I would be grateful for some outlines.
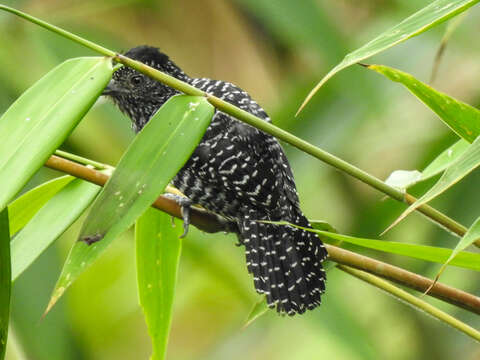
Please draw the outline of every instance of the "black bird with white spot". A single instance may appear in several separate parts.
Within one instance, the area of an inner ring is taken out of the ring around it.
[[[189,198],[181,204],[188,227],[188,208],[192,203],[199,204],[208,210],[219,214],[235,223],[238,228],[239,243],[245,246],[247,270],[252,274],[257,292],[266,296],[269,307],[276,308],[278,312],[292,315],[313,309],[321,303],[321,295],[325,289],[325,274],[321,263],[328,255],[320,239],[313,233],[292,227],[263,223],[256,220],[285,221],[304,227],[311,227],[301,211],[294,179],[287,159],[278,141],[273,137],[222,112],[217,110],[200,143],[190,158],[173,180],[173,184]],[[112,80],[103,93],[110,96],[118,107],[131,118],[134,131],[139,132],[152,116],[170,97],[180,93],[176,90],[139,73],[129,67],[122,67],[114,73]],[[267,121],[271,121],[263,109],[244,91],[231,83],[203,78],[190,78],[164,54],[156,48],[148,46],[138,46],[126,52],[126,56],[144,63],[222,99]]]

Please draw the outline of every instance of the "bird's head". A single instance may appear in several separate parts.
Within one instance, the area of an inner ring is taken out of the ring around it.
[[[114,73],[112,79],[103,92],[103,95],[111,97],[120,110],[128,115],[132,121],[134,129],[138,132],[142,128],[154,113],[172,96],[178,94],[178,91],[144,75],[129,67],[123,66]],[[189,81],[188,76],[170,60],[168,56],[161,52],[157,48],[148,46],[138,46],[127,51],[124,55],[130,58],[134,59],[184,81]]]

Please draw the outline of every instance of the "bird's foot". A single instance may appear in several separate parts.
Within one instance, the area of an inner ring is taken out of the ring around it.
[[[193,203],[189,198],[180,195],[169,193],[165,193],[164,196],[170,199],[175,201],[180,207],[182,217],[183,221],[183,227],[184,231],[180,238],[184,238],[188,233],[188,231],[190,223],[190,210]]]

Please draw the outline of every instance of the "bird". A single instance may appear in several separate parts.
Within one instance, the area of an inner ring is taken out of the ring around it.
[[[185,224],[188,230],[188,210],[192,204],[199,204],[207,210],[218,214],[235,224],[240,247],[244,245],[247,271],[253,275],[253,281],[256,291],[266,297],[267,305],[282,315],[302,314],[319,306],[325,289],[326,275],[322,263],[328,256],[325,246],[316,234],[297,227],[266,223],[282,221],[306,228],[312,228],[300,208],[298,195],[292,171],[284,151],[276,138],[217,109],[197,148],[171,182],[187,197],[177,200],[182,209]],[[131,119],[133,129],[137,134],[161,106],[172,97],[182,93],[129,67],[124,66],[115,71],[103,94],[112,99],[115,105]],[[141,62],[189,84],[209,94],[220,98],[270,123],[270,117],[244,90],[226,81],[190,77],[157,47],[142,45],[126,51],[123,55]]]

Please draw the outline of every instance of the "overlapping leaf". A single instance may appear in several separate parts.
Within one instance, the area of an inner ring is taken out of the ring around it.
[[[448,167],[436,184],[431,188],[422,196],[405,210],[387,229],[387,231],[396,225],[412,212],[420,206],[430,201],[442,193],[455,184],[475,169],[480,165],[480,136],[457,158],[457,160]]]
[[[100,190],[100,186],[79,179],[75,179],[67,185],[56,194],[35,214],[31,220],[18,234],[11,242],[12,270],[12,281],[14,281],[25,269],[29,267],[38,256],[69,227],[84,211],[91,203]]]
[[[140,304],[144,312],[153,347],[152,360],[161,360],[165,359],[171,323],[174,295],[181,250],[181,241],[180,237],[182,228],[179,226],[173,227],[170,215],[150,207],[137,221],[135,229],[136,247],[137,277]]]
[[[51,71],[25,92],[7,111],[0,119],[0,190],[0,209],[3,209],[28,180],[64,140],[94,103],[110,79],[113,70],[110,58],[100,57],[70,59]]]
[[[444,264],[451,256],[453,252],[449,249],[436,247],[413,244],[386,241],[380,240],[360,238],[345,235],[326,231],[306,228],[282,221],[261,221],[263,222],[281,225],[287,225],[299,228],[322,235],[324,241],[335,245],[340,241],[368,248],[390,253],[406,256],[413,258]],[[455,258],[451,260],[450,264],[456,266],[473,270],[480,271],[480,254],[467,252],[458,252]]]
[[[462,254],[462,251],[469,246],[479,239],[480,239],[480,216],[472,225],[456,246],[455,248],[443,265],[439,271],[436,277],[437,279],[445,269],[448,264],[452,264],[455,259],[457,259],[460,254]],[[478,261],[480,268],[480,258]]]
[[[41,208],[57,193],[69,183],[74,180],[74,177],[66,175],[46,182],[38,186],[24,194],[8,205],[10,230],[11,236],[15,235],[18,231],[24,227],[37,212]]]
[[[420,34],[437,25],[461,13],[477,3],[480,0],[436,0],[427,6],[381,34],[374,39],[358,49],[350,53],[323,78],[308,95],[298,111],[299,113],[325,82],[338,72],[352,65],[381,52],[393,46]]]
[[[457,135],[471,143],[480,135],[480,111],[477,109],[448,95],[438,91],[426,84],[418,80],[411,75],[396,69],[381,65],[368,65],[367,68],[375,71],[393,81],[401,83],[424,103],[434,111],[446,125],[450,127]]]
[[[367,248],[418,259],[444,264],[452,254],[452,250],[444,248],[404,243],[370,239],[360,238],[317,230],[318,233],[330,239],[343,241],[352,244]],[[457,256],[449,263],[455,266],[473,270],[480,271],[480,254],[467,252],[458,252]]]
[[[399,170],[394,171],[385,181],[388,185],[396,187],[404,190],[418,183],[429,179],[443,172],[461,156],[471,144],[462,138],[445,150],[439,155],[421,172],[414,170],[413,171]]]
[[[173,97],[163,105],[136,137],[120,161],[115,171],[94,203],[81,231],[79,240],[97,241],[92,246],[83,241],[78,241],[72,248],[53,293],[49,308],[53,305],[71,283],[102,253],[115,237],[130,227],[135,221],[154,201],[163,191],[166,186],[187,160],[200,141],[214,113],[214,109],[205,98],[181,95]]]

